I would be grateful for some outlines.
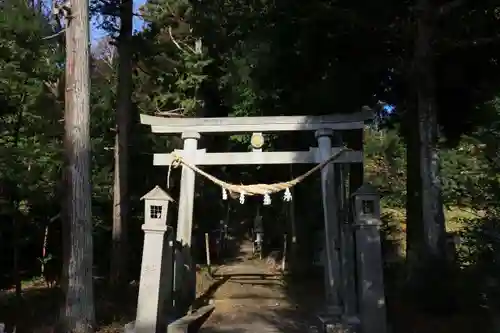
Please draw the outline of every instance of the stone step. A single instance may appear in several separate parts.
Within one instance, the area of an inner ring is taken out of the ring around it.
[[[317,333],[318,331],[316,327],[309,327],[308,329],[300,328],[302,329],[279,328],[267,323],[263,322],[256,321],[251,323],[231,324],[229,325],[219,324],[212,326],[202,327],[199,332],[202,333]]]

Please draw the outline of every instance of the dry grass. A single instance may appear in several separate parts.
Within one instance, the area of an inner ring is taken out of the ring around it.
[[[59,288],[49,288],[41,277],[35,279],[22,282],[22,287],[23,293],[21,326],[18,326],[16,333],[54,333],[59,309],[60,292]],[[135,319],[137,289],[137,285],[130,285],[128,290],[124,292],[124,302],[119,302],[113,301],[110,294],[106,292],[105,286],[96,285],[95,298],[96,315],[98,324],[98,328],[97,333],[121,333],[125,324]],[[11,289],[0,291],[0,322],[10,323],[16,317],[15,296],[15,290]],[[204,269],[197,271],[197,289],[199,295],[205,291],[213,282],[213,281]]]
[[[391,262],[396,262],[400,261],[405,257],[406,251],[406,213],[404,209],[382,208],[382,214],[384,243],[386,247],[386,261]],[[453,207],[445,210],[446,228],[448,232],[456,232],[462,230],[467,222],[467,221],[477,217],[480,217],[485,213],[481,212],[475,212],[457,207]]]
[[[484,212],[480,211],[475,211],[463,208],[457,207],[450,207],[449,209],[445,209],[445,215],[446,225],[447,231],[458,231],[462,229],[465,221],[475,218],[484,216]],[[400,224],[402,231],[406,230],[406,213],[404,209],[384,208],[382,210],[382,215],[390,215],[392,220]]]
[[[58,287],[48,288],[43,279],[35,279],[28,281],[23,281],[22,285],[23,289],[20,310],[18,311],[16,307],[15,290],[10,290],[0,291],[0,322],[4,322],[9,326],[14,322],[18,322],[16,326],[16,333],[54,333],[56,325],[61,297],[61,291]],[[131,284],[128,289],[123,292],[123,301],[119,302],[113,301],[110,294],[106,290],[105,286],[96,284],[95,289],[95,304],[98,327],[97,333],[107,333],[122,332],[125,324],[133,320],[135,312],[137,290],[137,286]]]

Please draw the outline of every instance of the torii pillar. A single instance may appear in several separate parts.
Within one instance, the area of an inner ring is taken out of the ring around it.
[[[334,166],[331,162],[321,170],[322,202],[323,206],[325,243],[326,265],[326,292],[327,304],[329,315],[341,315],[342,311],[341,295],[340,288],[341,283],[340,274],[340,256],[339,217],[338,200],[336,190],[335,178],[334,174],[335,170]],[[318,146],[320,161],[321,163],[331,157],[332,147],[332,138],[334,134],[333,130],[329,129],[319,129],[315,134],[318,141]]]
[[[177,231],[176,238],[177,244],[175,254],[174,296],[174,303],[175,309],[178,314],[184,315],[195,298],[196,294],[196,273],[191,256],[191,244],[193,220],[193,215],[195,187],[195,172],[186,166],[182,166],[182,171],[179,201]],[[192,164],[196,164],[196,158],[198,142],[200,138],[200,134],[196,132],[184,132],[181,137],[184,140],[183,157],[185,161]]]

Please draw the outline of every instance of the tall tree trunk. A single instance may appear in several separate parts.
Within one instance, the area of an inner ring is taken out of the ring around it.
[[[437,114],[435,94],[435,80],[434,76],[432,43],[435,24],[434,9],[430,0],[417,0],[417,35],[415,40],[413,81],[416,98],[416,110],[408,114],[408,121],[412,124],[417,124],[416,127],[409,128],[407,158],[408,165],[407,232],[407,259],[410,285],[414,287],[426,285],[426,289],[434,280],[432,276],[438,274],[439,269],[445,261],[445,225],[443,209],[441,188]]]
[[[131,111],[132,81],[132,30],[133,0],[122,0],[120,8],[120,32],[118,46],[119,65],[118,72],[117,122],[117,129],[115,149],[114,187],[113,226],[112,236],[113,244],[111,262],[111,280],[113,287],[117,290],[127,282],[127,229],[129,206],[128,180],[129,147],[128,140],[130,127]]]
[[[84,0],[71,0],[71,16],[67,18],[66,39],[66,85],[65,108],[65,136],[64,140],[65,148],[66,165],[65,178],[67,182],[66,187],[66,205],[64,215],[67,219],[63,224],[65,243],[64,281],[64,303],[61,309],[61,328],[62,332],[87,333],[94,332],[95,320],[92,271],[93,267],[93,251],[90,170],[90,151],[89,68],[89,24],[88,1]]]

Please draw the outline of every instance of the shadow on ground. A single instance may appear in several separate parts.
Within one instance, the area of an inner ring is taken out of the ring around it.
[[[197,297],[193,303],[192,308],[195,309],[201,308],[203,306],[208,305],[213,296],[218,289],[229,280],[229,277],[225,277],[218,280],[215,280],[202,294]]]
[[[242,307],[241,311],[246,313],[239,316],[236,320],[232,320],[223,314],[214,314],[211,320],[211,325],[207,327],[202,327],[200,333],[219,332],[241,332],[252,333],[256,332],[269,333],[305,333],[314,332],[314,328],[311,323],[307,318],[304,313],[299,313],[298,310],[290,309],[262,309],[258,312],[245,312],[248,310]]]
[[[223,329],[210,327],[208,328],[202,328],[201,332],[204,333],[247,333],[247,330],[243,329]]]
[[[229,278],[232,280],[250,280],[261,279],[263,280],[268,279],[272,279],[281,278],[282,274],[278,273],[272,274],[274,273],[236,273],[220,274],[216,274],[216,273],[212,275],[215,278]]]

